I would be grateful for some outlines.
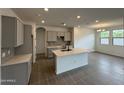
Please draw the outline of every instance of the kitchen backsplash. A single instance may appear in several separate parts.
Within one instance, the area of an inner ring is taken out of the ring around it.
[[[3,63],[8,60],[12,57],[14,56],[14,48],[2,48],[1,51],[1,59],[2,61],[1,62]]]

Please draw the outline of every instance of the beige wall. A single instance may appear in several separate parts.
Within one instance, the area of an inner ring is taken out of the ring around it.
[[[74,48],[82,48],[91,49],[89,50],[94,51],[95,45],[95,34],[94,30],[86,27],[79,27],[81,28],[75,27],[74,30],[74,34],[73,32],[74,36],[73,38],[74,42]]]

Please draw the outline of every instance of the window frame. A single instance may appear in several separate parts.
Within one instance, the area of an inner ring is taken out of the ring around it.
[[[124,47],[124,29],[113,29],[112,32],[112,46],[117,46]],[[116,30],[123,30],[123,37],[114,37],[113,34],[113,32]],[[114,45],[114,39],[116,38],[122,38],[123,40],[123,45]]]
[[[110,45],[110,31],[102,31],[98,34],[100,35],[100,39],[99,42],[100,40],[100,45]],[[101,37],[101,33],[103,32],[109,32],[109,36],[107,37]],[[108,39],[108,44],[103,44],[101,43],[101,39]]]

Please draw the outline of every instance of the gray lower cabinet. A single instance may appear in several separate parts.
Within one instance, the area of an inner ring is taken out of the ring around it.
[[[16,64],[7,66],[3,66],[1,70],[2,74],[1,72],[2,80],[2,85],[27,85],[29,81],[31,72],[31,62],[25,62],[27,63]]]
[[[52,48],[48,48],[47,51],[48,58],[52,58],[53,56],[52,50],[56,50]]]

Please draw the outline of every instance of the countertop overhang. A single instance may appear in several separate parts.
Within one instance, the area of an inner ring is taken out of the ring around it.
[[[61,48],[63,47],[59,45],[57,46],[49,46],[46,48]]]
[[[17,55],[13,57],[9,60],[5,62],[2,64],[0,65],[2,66],[6,66],[18,64],[24,63],[31,62],[32,56],[32,54],[24,54],[20,55]]]
[[[70,55],[83,53],[87,53],[90,52],[89,49],[79,48],[72,48],[72,51],[67,51],[55,50],[51,51],[55,54],[54,55],[58,57]]]

